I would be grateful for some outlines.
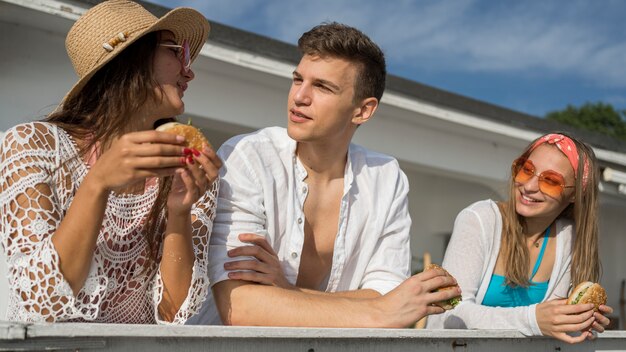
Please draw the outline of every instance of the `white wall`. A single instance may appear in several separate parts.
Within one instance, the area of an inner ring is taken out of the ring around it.
[[[619,315],[619,304],[620,282],[626,279],[626,205],[608,204],[601,204],[599,224],[600,228],[600,259],[602,263],[603,273],[601,283],[607,290],[608,302],[615,310],[614,315]]]
[[[31,27],[15,25],[0,21],[0,38],[3,48],[0,52],[0,130],[4,130],[18,123],[42,118],[54,109],[76,80],[76,76],[64,50],[64,36],[58,35]]]
[[[411,245],[414,259],[420,259],[420,265],[414,265],[413,271],[421,266],[421,260],[425,250],[431,254],[433,263],[441,264],[445,248],[446,235],[451,235],[455,218],[460,211],[475,201],[486,199],[500,200],[500,196],[491,189],[479,184],[436,174],[415,171],[403,166],[410,183],[409,206],[412,220],[411,239]]]

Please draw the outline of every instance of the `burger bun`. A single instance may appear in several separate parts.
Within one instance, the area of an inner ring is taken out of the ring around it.
[[[184,124],[177,122],[168,122],[157,127],[156,130],[159,131],[178,135],[183,136],[187,147],[201,151],[204,144],[212,148],[210,143],[199,129],[189,124]]]
[[[597,311],[600,305],[605,305],[607,301],[607,297],[605,289],[599,284],[587,281],[588,282],[583,282],[576,286],[568,298],[566,304],[581,304],[594,303],[594,310]]]

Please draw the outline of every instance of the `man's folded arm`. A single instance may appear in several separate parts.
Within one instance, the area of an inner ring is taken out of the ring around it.
[[[324,327],[374,327],[381,324],[376,320],[377,309],[375,304],[369,299],[381,296],[378,292],[369,289],[332,293],[316,292],[300,289],[290,290],[272,286],[254,284],[236,280],[225,280],[213,285],[213,294],[222,320],[225,325],[267,326]]]

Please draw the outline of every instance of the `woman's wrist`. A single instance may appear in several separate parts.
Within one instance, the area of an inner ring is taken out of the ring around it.
[[[171,233],[186,234],[191,235],[191,213],[190,209],[173,209],[168,206],[166,224],[166,236]]]
[[[191,211],[192,207],[175,207],[167,206],[168,222],[170,221],[174,221],[179,222],[183,219],[180,218],[186,218],[191,216]]]
[[[81,184],[81,188],[86,189],[89,193],[91,195],[96,198],[102,197],[107,198],[109,193],[111,190],[96,176],[91,173],[87,173],[84,180]]]

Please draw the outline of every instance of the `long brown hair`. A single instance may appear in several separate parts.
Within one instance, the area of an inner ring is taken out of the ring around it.
[[[575,225],[575,237],[572,251],[571,274],[571,281],[574,286],[585,281],[597,282],[601,274],[601,269],[598,252],[599,247],[598,212],[598,194],[599,172],[595,155],[591,147],[584,143],[564,133],[559,133],[570,138],[576,145],[579,157],[579,165],[575,181],[575,192],[574,201],[556,218],[568,218],[573,220]],[[516,213],[515,198],[516,187],[514,179],[516,168],[512,166],[512,172],[509,184],[509,199],[505,202],[500,204],[503,220],[502,246],[501,251],[504,260],[506,281],[507,285],[527,287],[531,284],[528,271],[530,258],[524,233],[525,223],[525,218]],[[586,187],[583,187],[583,173],[585,162],[589,163]],[[525,149],[520,158],[528,157],[531,152],[531,148],[537,140],[535,140]]]
[[[150,101],[158,101],[155,89],[160,87],[153,77],[153,63],[159,39],[159,31],[147,34],[128,47],[116,57],[100,69],[89,81],[81,91],[62,103],[59,109],[48,116],[43,120],[57,125],[65,130],[74,138],[82,142],[78,144],[78,157],[84,160],[96,144],[100,143],[100,151],[106,151],[117,137],[137,129],[138,121],[128,119]],[[162,215],[165,210],[167,195],[171,186],[171,178],[167,178],[160,181],[158,195],[147,219],[143,233],[149,249],[149,260],[146,267],[155,262],[160,242],[159,230],[162,226]]]

